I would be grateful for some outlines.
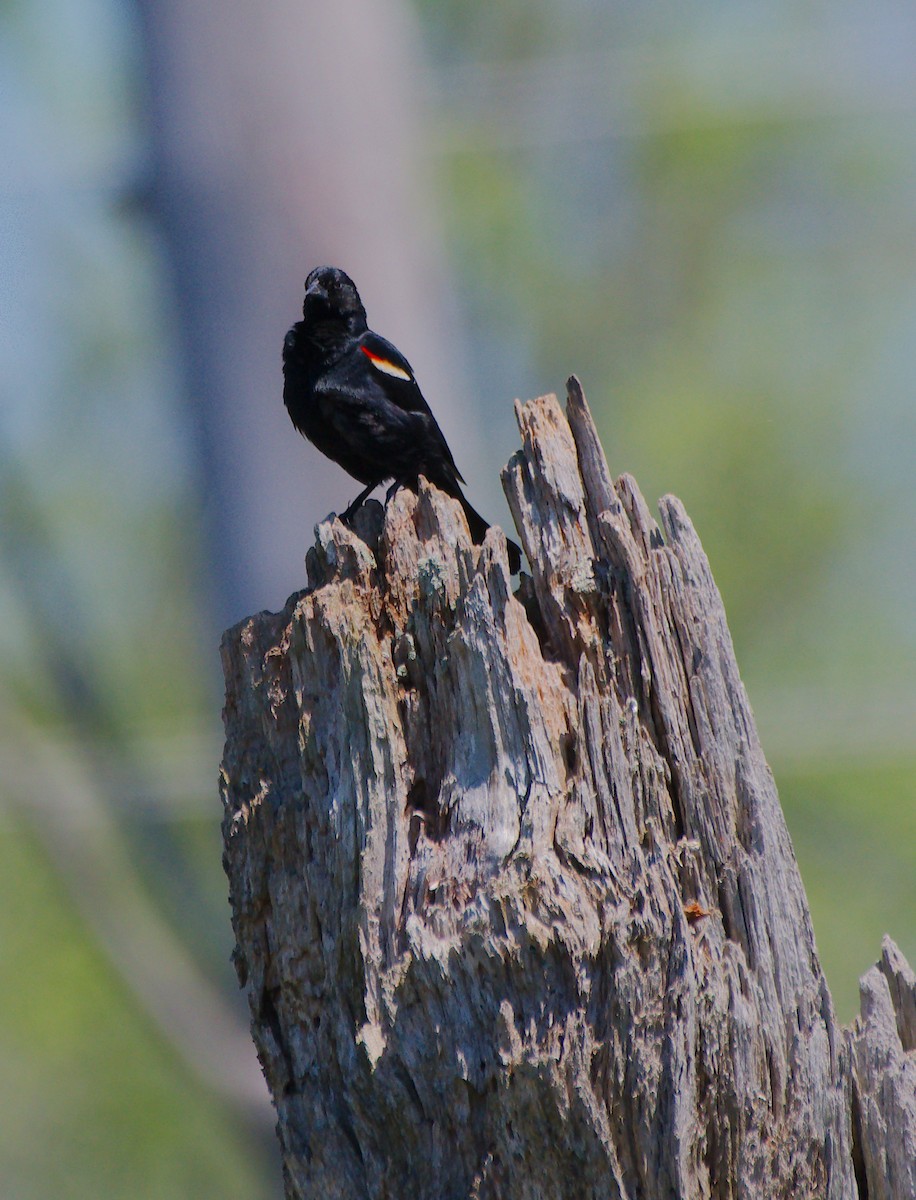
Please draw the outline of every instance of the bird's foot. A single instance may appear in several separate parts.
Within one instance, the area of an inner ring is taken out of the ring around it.
[[[417,494],[419,491],[419,481],[417,476],[410,476],[395,479],[389,487],[386,493],[384,504],[386,506],[393,497],[401,488],[405,487]]]
[[[389,487],[386,492],[384,506],[387,507],[387,505],[396,493],[404,484],[404,480],[395,480]]]
[[[377,485],[373,483],[365,488],[347,508],[343,513],[339,514],[339,518],[344,525],[348,527],[352,524],[353,519],[356,513]]]

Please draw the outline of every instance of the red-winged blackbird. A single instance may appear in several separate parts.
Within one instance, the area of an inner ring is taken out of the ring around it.
[[[320,266],[306,278],[303,318],[287,333],[283,349],[284,401],[294,426],[321,451],[366,487],[341,516],[346,523],[377,485],[392,480],[386,501],[401,485],[416,492],[420,474],[462,504],[474,542],[480,544],[489,526],[465,499],[459,483],[464,483],[441,431],[420,390],[409,363],[392,344],[368,328],[365,310],[352,280],[340,269]],[[508,539],[508,559],[513,574],[520,569],[521,549]]]

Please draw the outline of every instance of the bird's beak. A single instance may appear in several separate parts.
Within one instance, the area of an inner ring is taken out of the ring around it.
[[[327,291],[319,280],[315,280],[307,288],[305,292],[306,298],[313,298],[323,300],[327,300]]]

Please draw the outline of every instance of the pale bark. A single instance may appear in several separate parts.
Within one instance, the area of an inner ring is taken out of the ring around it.
[[[475,461],[474,423],[456,419],[467,405],[430,164],[424,155],[424,51],[412,6],[404,0],[225,0],[211,4],[172,0],[141,0],[149,75],[153,196],[173,274],[175,331],[183,343],[189,430],[202,461],[207,539],[223,625],[295,586],[303,510],[322,512],[348,489],[338,470],[295,437],[280,399],[282,336],[301,313],[304,279],[313,267],[327,263],[345,268],[356,280],[374,328],[406,350],[460,464]]]
[[[853,1081],[853,1113],[859,1178],[868,1182],[861,1192],[872,1200],[893,1200],[916,1197],[916,977],[891,939],[885,936],[881,960],[860,981],[861,1011],[847,1034],[852,1053]]]
[[[552,396],[517,408],[523,444],[503,478],[532,572],[513,596],[501,533],[473,547],[459,506],[431,487],[364,511],[356,533],[333,520],[320,524],[308,566],[311,586],[277,614],[262,613],[226,634],[225,843],[240,977],[250,997],[253,1034],[275,1104],[289,1197],[768,1197],[855,1197],[867,1176],[868,1195],[911,1196],[913,1116],[913,976],[891,948],[854,1030],[839,1029],[816,951],[804,889],[734,656],[723,608],[699,541],[679,501],[663,498],[659,529],[630,477],[612,481],[583,397],[573,379],[566,417]],[[895,1191],[882,1191],[874,1172],[893,1172]]]

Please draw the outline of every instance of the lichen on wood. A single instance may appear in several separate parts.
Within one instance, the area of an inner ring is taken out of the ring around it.
[[[552,395],[516,407],[523,445],[504,471],[504,487],[531,568],[514,595],[501,531],[474,546],[459,506],[430,485],[361,510],[354,529],[323,521],[308,557],[309,586],[276,614],[259,613],[224,636],[226,748],[222,772],[225,850],[240,978],[249,995],[254,1040],[276,1106],[287,1196],[356,1198],[767,1197],[913,1196],[913,1191],[881,1191],[874,1172],[894,1170],[894,1187],[913,1188],[915,988],[894,947],[852,1032],[837,1026],[794,853],[738,671],[721,601],[697,536],[680,502],[665,496],[657,525],[631,477],[612,478],[579,384],[571,379],[566,413]]]

